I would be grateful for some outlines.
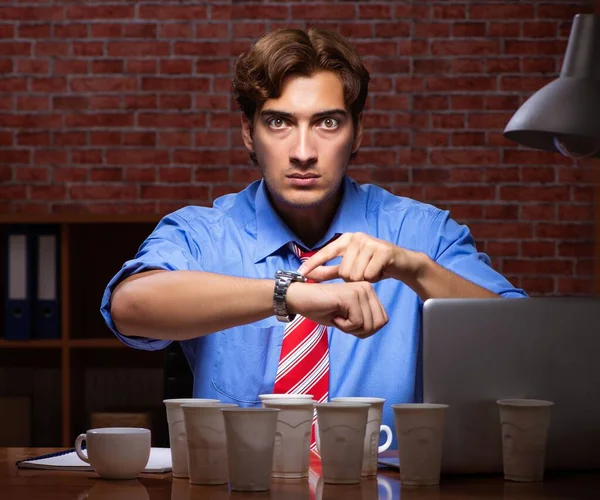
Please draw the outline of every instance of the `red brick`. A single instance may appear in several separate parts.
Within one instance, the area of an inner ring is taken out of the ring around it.
[[[486,58],[486,68],[487,72],[491,74],[498,73],[516,73],[520,72],[520,62],[518,58]]]
[[[163,186],[154,185],[150,186],[141,186],[141,198],[144,199],[171,200],[184,200],[199,199],[204,200],[208,198],[209,190],[208,186]]]
[[[443,41],[432,41],[431,46],[431,53],[434,55],[444,55],[448,56],[459,55],[468,55],[472,56],[479,55],[492,55],[500,53],[500,42],[496,40],[466,40],[462,41],[454,40],[445,40]]]
[[[522,71],[524,73],[552,73],[556,71],[556,62],[555,58],[544,58],[541,57],[537,58],[523,58],[521,65]]]
[[[192,27],[189,23],[181,24],[172,24],[163,24],[159,25],[159,34],[160,38],[169,38],[184,39],[188,39],[192,37]]]
[[[523,185],[521,186],[501,186],[499,193],[500,199],[504,200],[527,201],[546,201],[550,202],[568,201],[569,197],[569,186],[531,186]]]
[[[196,64],[196,73],[201,74],[205,73],[210,75],[217,74],[228,74],[230,70],[229,67],[229,63],[226,59],[216,60],[205,60],[199,60]]]
[[[173,163],[182,164],[213,165],[224,165],[229,162],[228,155],[223,153],[222,151],[208,150],[178,150],[173,153]]]
[[[440,4],[432,6],[432,19],[466,19],[466,6],[463,4]]]
[[[88,62],[79,60],[55,60],[54,63],[54,75],[63,75],[84,74],[88,72]]]
[[[26,60],[21,60],[17,61],[17,72],[21,73],[30,74],[49,74],[49,70],[50,66],[48,60],[37,59],[28,59]],[[7,61],[2,63],[7,65],[2,67],[4,68],[2,71],[7,74],[12,72],[12,61],[7,60]]]
[[[35,200],[62,200],[66,198],[66,187],[62,185],[48,185],[44,186],[29,186],[29,198]]]
[[[80,132],[67,132],[63,133],[55,132],[53,135],[53,146],[81,146],[87,144],[87,140],[86,133]]]
[[[20,167],[15,169],[16,176],[15,180],[22,182],[43,182],[47,183],[50,177],[49,174],[49,168],[45,167]]]
[[[157,66],[157,61],[153,60],[126,60],[126,69],[127,73],[146,74],[152,74],[156,72]]]
[[[458,22],[453,24],[452,31],[452,37],[486,37],[486,23],[481,23],[465,22],[459,23]]]
[[[206,6],[200,5],[187,5],[181,6],[154,4],[152,5],[141,5],[139,8],[139,17],[143,19],[172,20],[188,20],[190,21],[206,19],[207,15],[207,10]]]
[[[555,77],[532,77],[502,76],[500,86],[501,90],[518,91],[536,91],[552,81]]]
[[[18,96],[17,99],[17,110],[40,111],[48,111],[50,108],[50,104],[48,96]]]
[[[31,52],[32,44],[29,42],[2,42],[0,45],[0,56],[30,56]]]
[[[208,92],[210,87],[210,82],[209,78],[201,77],[191,77],[187,77],[177,78],[176,77],[162,78],[147,77],[142,79],[142,91],[148,91],[187,92]]]
[[[533,235],[532,224],[527,223],[507,222],[498,222],[486,221],[484,222],[471,222],[470,225],[471,231],[475,238],[510,239],[520,239],[529,238]]]
[[[521,287],[530,295],[538,294],[543,295],[551,294],[554,290],[554,278],[548,277],[532,277],[529,276],[521,278]]]
[[[558,205],[558,221],[567,221],[584,222],[589,221],[594,219],[594,208],[592,204],[584,205],[577,205],[570,204],[566,205]]]
[[[310,8],[306,8],[306,5],[292,5],[291,10],[291,18],[300,20],[301,19],[320,20],[333,19],[331,20],[353,19],[355,16],[355,9],[354,5],[334,4],[336,5],[326,4],[311,4]]]
[[[413,61],[413,70],[415,74],[440,74],[451,71],[450,70],[451,61],[448,59],[423,59],[415,58]]]
[[[556,242],[552,241],[522,241],[521,244],[521,257],[556,257]]]
[[[229,23],[222,23],[206,22],[208,23],[197,24],[195,30],[195,37],[198,39],[205,39],[210,40],[221,39],[225,39],[229,38]]]
[[[358,6],[359,18],[364,19],[380,19],[387,20],[391,18],[392,14],[391,5],[387,5],[382,3],[383,4],[364,4]]]
[[[140,150],[128,149],[124,150],[120,149],[108,150],[106,153],[106,160],[109,165],[125,164],[129,165],[152,164],[160,165],[169,163],[169,156],[168,151],[162,150],[152,150],[138,149]]]
[[[482,183],[483,180],[484,170],[478,166],[474,168],[472,167],[457,167],[455,166],[450,169],[450,181],[454,183]]]
[[[384,23],[379,23],[375,24],[375,37],[380,38],[410,37],[411,27],[410,23],[396,22],[386,22]],[[373,36],[365,32],[371,25],[364,24],[359,26],[364,27],[365,33],[355,33],[354,36],[359,36],[364,38]]]
[[[538,150],[528,149],[519,150],[511,149],[507,149],[504,153],[504,164],[526,164],[545,165],[554,164],[558,162],[563,164],[571,162],[566,158],[555,153]]]
[[[410,61],[406,58],[401,58],[385,59],[379,58],[373,59],[369,59],[368,55],[365,55],[364,64],[370,72],[375,74],[386,73],[408,73],[410,68]]]
[[[15,28],[16,26],[8,24],[4,24],[0,25],[0,39],[4,38],[7,39],[11,39],[15,37]]]
[[[46,132],[35,132],[31,133],[27,132],[18,132],[16,138],[16,142],[18,145],[29,146],[50,146],[50,134]],[[12,133],[0,133],[0,144],[5,145],[12,145]],[[10,142],[6,141],[7,135]]]
[[[189,167],[164,167],[159,169],[158,178],[158,182],[185,183],[190,183],[192,178],[192,169]]]
[[[0,78],[0,92],[22,92],[27,90],[27,78]]]
[[[504,37],[511,38],[520,36],[521,28],[520,23],[514,22],[490,22],[488,26],[488,36],[498,38]]]
[[[442,132],[422,132],[415,131],[413,134],[413,140],[412,145],[416,147],[444,147],[448,146],[449,142],[449,134]]]
[[[412,181],[415,183],[441,183],[446,182],[450,180],[450,169],[446,168],[432,168],[429,167],[425,168],[412,168]]]
[[[98,150],[71,150],[71,164],[97,164],[102,162],[102,151]]]
[[[74,113],[65,115],[65,123],[67,127],[82,127],[86,128],[93,127],[132,127],[134,116],[130,113],[94,113],[86,114]]]
[[[482,129],[503,129],[511,118],[513,113],[470,113],[468,119],[469,128]]]
[[[198,147],[226,147],[228,143],[228,136],[227,132],[205,131],[200,132],[196,132],[194,135],[194,145]]]
[[[55,56],[53,57],[67,56],[69,51],[69,46],[67,43],[57,42],[45,42],[37,41],[35,44],[35,55],[38,57],[42,57]]]
[[[578,202],[582,202],[591,203],[594,201],[595,195],[594,191],[594,187],[590,186],[580,187],[582,186],[571,186],[571,201]]]
[[[122,73],[124,68],[124,60],[99,60],[97,61],[91,61],[91,67],[92,73]]]
[[[81,57],[92,57],[101,56],[105,55],[104,51],[104,47],[102,42],[74,42],[72,46],[73,55]]]
[[[436,114],[431,117],[431,126],[433,129],[442,128],[455,129],[464,128],[466,120],[464,114]]]
[[[453,132],[452,135],[452,146],[481,146],[485,145],[485,134],[482,132]]]
[[[88,25],[84,23],[78,24],[72,23],[74,24],[68,23],[70,24],[54,24],[54,38],[73,38],[78,39],[87,37],[88,29]]]
[[[518,96],[506,95],[496,95],[492,96],[485,96],[485,104],[484,108],[488,110],[510,110],[512,111],[518,109],[519,105],[519,100]]]
[[[120,38],[123,36],[123,32],[124,24],[116,23],[95,23],[90,26],[91,34],[92,38]]]
[[[544,205],[536,203],[537,204],[530,205],[526,204],[521,206],[521,220],[544,221],[551,221],[555,220],[556,216],[556,205]]]
[[[485,64],[484,60],[479,59],[467,58],[455,58],[451,60],[451,72],[457,74],[482,73],[484,72]]]
[[[84,5],[66,6],[66,19],[85,20],[110,19],[125,19],[134,17],[134,6],[120,6],[116,5],[104,6],[98,5],[94,6]]]
[[[425,187],[425,193],[427,198],[435,201],[440,200],[492,200],[494,197],[494,186],[443,186],[429,185]]]
[[[579,295],[588,296],[592,294],[594,290],[594,280],[590,277],[581,278],[565,277],[558,276],[557,292],[558,294],[567,295]]]
[[[192,61],[188,59],[166,59],[160,61],[160,72],[170,74],[191,74],[193,66],[192,65]]]
[[[137,198],[137,187],[128,185],[114,186],[116,185],[75,185],[70,187],[69,192],[70,198],[74,200],[99,200],[103,199],[112,200],[121,200]]]
[[[34,92],[67,92],[67,80],[64,78],[36,78],[31,80],[31,90]]]
[[[92,168],[90,172],[90,178],[91,182],[123,182],[123,168],[114,168],[100,167],[98,168]]]
[[[394,132],[375,132],[375,146],[386,147],[405,146],[410,144],[410,136],[408,132],[398,131]]]
[[[519,170],[517,167],[509,168],[500,168],[497,167],[493,168],[486,168],[485,173],[485,178],[486,182],[490,183],[507,182],[518,182],[520,177],[519,174]]]
[[[137,90],[137,82],[135,78],[127,77],[103,76],[105,77],[81,78],[75,78],[71,79],[71,90],[78,92],[120,92]]]
[[[510,256],[518,256],[519,252],[519,245],[517,242],[509,241],[510,242],[502,241],[487,241],[486,248],[486,253],[491,256],[509,257]]]
[[[499,160],[498,152],[493,150],[465,150],[461,149],[457,150],[449,149],[444,150],[432,150],[430,153],[430,157],[432,165],[490,165],[497,164]]]
[[[591,242],[558,242],[558,255],[561,257],[574,257],[578,258],[585,257],[593,257],[595,252],[595,247],[594,243],[590,241]]]
[[[427,89],[433,91],[477,91],[496,90],[496,79],[488,77],[429,77],[427,80]]]
[[[558,24],[555,22],[542,22],[538,20],[534,22],[527,22],[523,23],[523,36],[529,38],[556,38],[558,35]]]
[[[483,95],[471,94],[465,94],[461,95],[451,95],[451,108],[454,110],[480,110],[485,109],[485,104],[484,106],[485,98]]]
[[[123,36],[126,38],[140,38],[149,39],[156,38],[157,34],[157,26],[154,24],[125,24],[123,28]]]
[[[53,21],[61,21],[63,14],[63,10],[62,6],[50,7],[12,7],[4,6],[0,14],[0,20],[5,21],[9,20],[22,21],[30,21],[35,22],[41,20],[48,22]]]
[[[409,101],[407,96],[400,96],[376,95],[374,98],[374,109],[385,110],[408,110]]]
[[[51,31],[51,24],[39,24],[29,25],[23,24],[18,26],[18,38],[49,38]]]
[[[130,182],[154,182],[156,179],[156,167],[125,167],[125,181]]]
[[[534,6],[525,4],[525,5],[517,3],[509,4],[491,4],[487,2],[485,3],[473,4],[472,2],[469,6],[469,17],[472,19],[489,19],[493,20],[502,19],[525,19],[534,18]]]
[[[157,145],[161,146],[174,147],[182,147],[191,145],[191,132],[161,132],[158,137]]]
[[[167,42],[138,42],[123,41],[119,42],[107,42],[107,54],[112,57],[135,56],[144,56],[151,54],[154,56],[166,56],[170,55],[170,44]]]
[[[200,182],[227,182],[230,180],[229,175],[229,169],[225,168],[208,168],[200,167],[196,169],[194,176],[195,181]]]
[[[425,40],[404,40],[400,39],[398,44],[399,46],[399,54],[403,56],[427,56],[431,54],[430,49],[429,42]],[[370,52],[373,54],[378,54],[377,47],[373,47],[374,52]]]
[[[527,56],[538,55],[546,56],[553,55],[563,55],[566,47],[566,42],[558,40],[544,41],[534,40],[536,41],[510,40],[505,41],[505,54],[509,55],[513,54],[518,55],[529,55]]]
[[[504,259],[504,273],[515,273],[531,275],[542,274],[572,274],[574,270],[573,260],[549,259]]]
[[[396,167],[394,168],[386,168],[374,169],[372,172],[372,177],[373,181],[378,182],[409,182],[409,175],[408,168]]]
[[[556,177],[555,167],[523,167],[521,170],[521,181],[529,183],[530,182],[554,182]]]
[[[131,109],[135,110],[142,109],[157,109],[157,99],[155,95],[134,94],[132,95],[128,95],[124,97],[124,105],[125,109]]]
[[[583,13],[582,10],[582,6],[575,3],[572,4],[559,2],[560,3],[540,3],[537,8],[537,12],[538,18],[543,19],[545,18],[550,19],[557,19],[561,20],[568,19],[572,19],[577,14]]]
[[[76,110],[87,109],[89,105],[89,101],[87,97],[79,96],[53,96],[53,108],[56,110],[63,110],[67,109]]]
[[[84,182],[87,180],[88,172],[88,168],[62,167],[54,167],[53,172],[54,183],[71,182]]]
[[[413,32],[415,37],[420,38],[424,38],[428,39],[433,38],[445,38],[450,36],[451,29],[451,25],[448,23],[420,22],[413,22]]]
[[[171,114],[167,113],[141,113],[138,117],[138,125],[141,127],[150,127],[179,128],[202,128],[206,126],[206,113],[175,113]]]
[[[352,161],[356,165],[365,165],[370,164],[378,166],[385,166],[394,165],[396,157],[394,151],[384,150],[368,150],[360,149],[357,157]]]
[[[123,134],[122,141],[123,146],[152,146],[152,147],[156,145],[156,134],[153,132],[129,132]],[[117,145],[120,143],[116,143]]]

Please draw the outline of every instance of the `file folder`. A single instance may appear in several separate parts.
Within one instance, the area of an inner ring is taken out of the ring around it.
[[[31,310],[32,282],[31,237],[29,229],[23,225],[12,225],[7,228],[3,241],[5,252],[4,264],[5,288],[5,308],[4,337],[8,340],[26,340],[31,338],[32,331]]]
[[[59,268],[59,227],[55,225],[41,225],[34,228],[33,243],[33,254],[35,274],[35,281],[33,307],[33,337],[39,339],[60,339],[60,323],[59,290],[60,279]]]

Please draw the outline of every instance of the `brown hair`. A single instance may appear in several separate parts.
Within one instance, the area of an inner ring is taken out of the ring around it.
[[[267,99],[279,97],[285,78],[291,75],[309,76],[320,70],[328,70],[337,74],[343,82],[345,102],[349,109],[355,126],[359,115],[363,110],[368,92],[369,74],[356,50],[341,35],[325,29],[311,28],[306,32],[298,29],[285,28],[268,33],[260,38],[249,52],[240,55],[235,64],[232,81],[233,93],[240,109],[252,124],[255,112]]]

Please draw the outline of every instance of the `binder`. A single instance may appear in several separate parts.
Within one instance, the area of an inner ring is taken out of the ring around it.
[[[4,335],[7,340],[26,340],[31,338],[32,332],[32,299],[31,231],[24,225],[9,225],[4,235],[3,242],[5,251],[4,256],[5,296],[5,308]]]
[[[59,294],[60,290],[59,255],[59,227],[55,225],[40,225],[34,227],[32,236],[35,279],[33,306],[33,324],[32,329],[33,337],[39,339],[60,339],[60,319]]]

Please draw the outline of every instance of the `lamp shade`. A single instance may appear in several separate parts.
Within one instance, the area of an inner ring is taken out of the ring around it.
[[[504,130],[505,137],[527,147],[549,151],[557,151],[571,157],[600,157],[600,17],[592,14],[577,14],[574,19],[560,76],[531,96],[515,113]]]

